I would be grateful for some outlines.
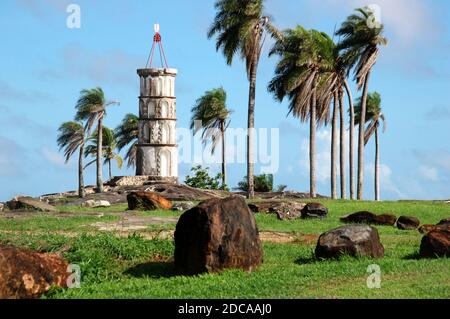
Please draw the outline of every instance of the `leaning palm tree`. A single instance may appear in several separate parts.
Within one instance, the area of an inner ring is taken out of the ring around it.
[[[318,99],[317,92],[319,87],[323,81],[323,75],[333,67],[329,63],[330,59],[325,57],[330,54],[330,39],[326,34],[313,30],[305,30],[302,26],[298,26],[294,29],[289,29],[284,31],[281,38],[277,40],[269,55],[278,54],[280,58],[275,70],[275,75],[269,84],[268,90],[273,93],[276,99],[282,102],[286,96],[289,100],[289,114],[292,113],[294,117],[298,117],[303,123],[310,119],[310,197],[316,197],[316,152],[315,141],[316,125],[325,122],[326,117],[323,113],[323,108],[317,103]]]
[[[118,150],[120,151],[128,145],[130,145],[127,151],[125,156],[125,160],[127,160],[127,167],[136,167],[136,156],[138,137],[138,124],[139,120],[138,116],[130,113],[126,115],[119,126],[115,129],[114,133],[116,137],[117,145]]]
[[[212,143],[211,154],[214,154],[218,142],[221,141],[222,149],[222,184],[226,186],[226,149],[225,132],[230,122],[229,117],[232,111],[227,108],[226,103],[226,91],[222,88],[218,88],[207,91],[203,96],[198,99],[191,111],[192,115],[190,127],[193,131],[194,135],[203,128],[202,137],[203,144],[207,144],[210,139]],[[197,125],[197,122],[201,122],[201,125]]]
[[[116,101],[107,101],[103,91],[101,88],[98,87],[93,89],[83,90],[80,92],[80,96],[76,105],[77,112],[76,116],[76,120],[86,120],[86,127],[87,132],[90,132],[96,121],[97,123],[97,144],[102,146],[102,124],[103,120],[106,115],[106,108],[111,105],[120,103]],[[102,149],[100,146],[97,150],[96,160],[97,158],[97,192],[102,193],[103,191],[102,168]]]
[[[217,51],[221,49],[226,59],[227,64],[231,65],[236,54],[240,53],[241,60],[245,60],[247,75],[249,82],[248,117],[247,150],[247,161],[248,197],[254,197],[254,162],[253,139],[256,85],[257,69],[264,41],[267,33],[275,37],[278,35],[277,30],[270,24],[269,17],[265,15],[263,6],[264,0],[217,0],[215,6],[217,13],[213,22],[208,32],[208,39],[217,34],[216,47]]]
[[[102,153],[104,160],[103,164],[108,165],[109,179],[113,179],[112,172],[111,161],[116,160],[118,168],[121,169],[123,164],[123,160],[120,154],[116,153],[115,150],[117,147],[116,137],[113,130],[107,127],[103,127],[102,133],[103,135],[102,140],[101,138],[103,144],[102,149]],[[97,161],[98,147],[98,141],[97,132],[94,132],[88,140],[91,144],[87,145],[84,153],[85,157],[91,156],[95,158],[95,159],[88,163],[85,168]]]
[[[375,138],[375,159],[374,180],[375,200],[379,202],[380,198],[379,171],[380,166],[379,163],[379,146],[378,129],[380,125],[380,121],[383,121],[383,133],[386,128],[386,124],[385,117],[381,109],[381,97],[378,92],[368,93],[365,120],[367,124],[367,127],[365,131],[364,143],[367,144],[370,139],[374,134]],[[357,124],[361,117],[362,103],[362,98],[360,98],[356,101],[355,110],[355,120]]]
[[[336,34],[343,37],[338,46],[346,63],[350,68],[354,67],[354,72],[358,90],[363,89],[362,95],[361,112],[359,127],[358,156],[358,178],[357,197],[360,201],[363,196],[364,164],[364,135],[365,112],[367,101],[368,87],[371,71],[377,60],[379,52],[379,45],[387,45],[387,39],[383,37],[384,26],[380,23],[374,23],[375,18],[374,13],[369,7],[355,9],[357,13],[348,17]]]
[[[65,162],[67,163],[78,148],[79,149],[78,168],[78,179],[79,185],[78,189],[79,197],[82,198],[85,196],[84,184],[83,169],[83,156],[85,141],[85,132],[84,128],[82,124],[77,122],[72,121],[70,122],[66,122],[61,125],[58,130],[58,134],[57,141],[60,150],[64,149]]]

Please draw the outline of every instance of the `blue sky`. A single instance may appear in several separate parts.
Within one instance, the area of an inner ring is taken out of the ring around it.
[[[0,2],[1,53],[0,68],[0,201],[19,194],[36,195],[75,189],[77,184],[77,168],[75,159],[66,165],[56,145],[56,131],[61,122],[73,119],[75,102],[81,89],[102,86],[109,98],[121,100],[121,105],[110,109],[104,125],[115,127],[127,112],[137,113],[139,88],[136,69],[145,65],[151,46],[154,23],[159,21],[169,65],[179,70],[176,89],[177,99],[178,126],[187,128],[193,103],[206,90],[221,86],[227,90],[229,107],[234,109],[231,127],[246,127],[248,84],[242,63],[237,59],[232,67],[227,66],[220,53],[216,53],[214,40],[207,40],[206,31],[214,16],[213,1],[199,0],[134,1],[40,0],[6,0]],[[381,93],[383,109],[388,121],[387,131],[381,136],[381,186],[383,199],[446,199],[450,197],[450,39],[449,26],[450,2],[442,0],[339,0],[309,1],[293,0],[266,0],[266,11],[273,17],[275,25],[282,29],[301,24],[307,28],[314,28],[330,33],[357,7],[369,4],[378,4],[390,43],[382,50],[371,80],[370,89]],[[308,188],[308,126],[286,115],[288,105],[275,102],[266,88],[272,76],[276,59],[263,55],[260,65],[257,86],[256,127],[280,129],[280,164],[275,176],[275,184],[287,184],[289,188],[305,192]],[[329,128],[322,128],[318,135],[318,191],[329,195]],[[373,142],[366,147],[366,177],[365,198],[373,199]],[[66,8],[71,2],[81,6],[81,29],[68,29]],[[245,173],[245,164],[234,164],[229,167],[230,185],[235,186]],[[94,167],[86,171],[86,183],[95,183]],[[114,168],[114,175],[132,175],[134,171]],[[189,171],[189,165],[181,164],[180,182]]]

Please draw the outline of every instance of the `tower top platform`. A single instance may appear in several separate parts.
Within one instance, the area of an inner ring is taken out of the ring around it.
[[[143,76],[157,76],[172,75],[176,75],[178,72],[178,70],[174,68],[144,68],[142,69],[138,69],[137,71],[138,75]]]

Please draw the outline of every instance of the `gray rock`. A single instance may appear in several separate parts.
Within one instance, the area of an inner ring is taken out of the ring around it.
[[[301,217],[301,213],[303,208],[305,204],[301,203],[292,202],[288,203],[287,202],[283,202],[278,204],[271,207],[270,206],[269,212],[271,213],[275,213],[280,220],[291,220],[298,219]]]
[[[190,209],[194,207],[196,205],[192,202],[182,202],[178,203],[174,203],[172,207],[172,210],[175,211],[185,211]]]
[[[0,212],[3,212],[4,210],[5,204],[0,202]]]
[[[349,225],[345,226],[342,226],[324,233],[319,237],[315,251],[316,258],[335,258],[344,255],[349,255],[357,257],[363,257],[382,258],[384,255],[384,248],[380,241],[379,235],[376,228],[366,225]]]
[[[305,219],[308,218],[319,218],[323,219],[323,218],[327,217],[328,212],[328,208],[323,205],[319,203],[309,203],[302,209],[301,216],[301,217]]]
[[[82,207],[89,208],[94,208],[109,207],[111,206],[109,202],[104,200],[87,200],[81,204]]]

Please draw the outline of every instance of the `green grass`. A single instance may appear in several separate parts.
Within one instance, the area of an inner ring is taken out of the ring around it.
[[[385,248],[385,258],[376,260],[346,257],[336,260],[319,261],[313,258],[314,244],[296,243],[284,244],[264,243],[264,263],[259,269],[251,273],[234,270],[225,271],[219,274],[207,274],[193,277],[177,276],[174,272],[172,256],[174,249],[173,240],[147,240],[137,235],[119,238],[111,234],[96,232],[85,234],[82,225],[100,221],[116,220],[117,216],[105,213],[104,217],[82,217],[58,218],[46,216],[10,220],[0,219],[0,240],[1,244],[10,244],[46,252],[60,252],[71,262],[80,265],[82,272],[81,289],[53,289],[43,298],[446,298],[450,298],[450,262],[449,258],[433,259],[419,259],[417,254],[422,236],[418,231],[400,231],[394,227],[376,226],[380,233],[381,240]],[[338,217],[360,210],[368,210],[378,213],[390,212],[398,215],[410,215],[418,217],[424,223],[435,223],[450,215],[450,205],[433,202],[390,202],[376,203],[368,202],[322,201],[330,210],[328,219],[317,220],[279,221],[274,215],[256,214],[259,230],[316,234],[341,225]],[[377,264],[381,269],[381,289],[367,289],[367,266]],[[140,212],[144,216],[179,216],[178,212]],[[174,224],[151,226],[149,230],[174,229]],[[58,231],[80,231],[79,235],[68,237]],[[110,212],[117,211],[117,207],[112,207]],[[7,234],[1,230],[13,230]],[[84,208],[78,212],[87,212]]]

